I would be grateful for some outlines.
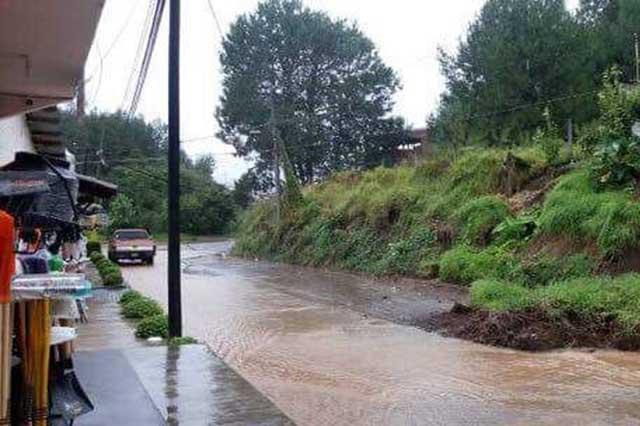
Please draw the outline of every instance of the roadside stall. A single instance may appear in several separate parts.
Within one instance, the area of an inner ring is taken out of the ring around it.
[[[83,76],[85,65],[105,1],[101,0],[19,0],[0,3],[0,57],[2,63],[0,79],[0,424],[38,425],[66,423],[91,408],[73,374],[73,325],[82,311],[82,299],[90,292],[90,286],[82,274],[83,238],[78,222],[80,213],[76,207],[79,183],[59,129],[60,122],[55,105],[73,100]]]
[[[17,153],[13,162],[0,169],[0,320],[2,325],[0,370],[0,424],[29,425],[46,425],[55,420],[69,425],[77,417],[92,410],[93,406],[84,392],[73,371],[73,342],[76,336],[74,325],[82,316],[84,298],[90,295],[91,285],[81,272],[81,262],[84,257],[84,238],[77,223],[78,215],[76,206],[78,191],[78,180],[65,161],[30,153]]]

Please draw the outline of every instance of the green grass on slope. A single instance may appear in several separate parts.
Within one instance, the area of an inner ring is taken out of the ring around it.
[[[615,320],[629,332],[637,330],[640,325],[640,275],[630,274],[615,278],[602,277],[592,278],[583,278],[557,282],[549,285],[532,288],[497,280],[485,280],[476,282],[471,289],[472,303],[477,307],[492,311],[522,312],[531,309],[539,309],[554,317],[569,318],[579,318],[583,320],[601,321],[611,318]]]
[[[235,252],[240,255],[315,266],[329,266],[381,275],[394,274],[432,277],[439,274],[441,279],[467,285],[481,279],[496,279],[534,287],[574,278],[591,276],[600,262],[611,259],[636,246],[640,235],[640,205],[631,194],[621,191],[600,191],[595,188],[585,166],[562,177],[548,194],[544,204],[514,216],[501,192],[501,168],[508,151],[496,149],[468,149],[456,158],[438,157],[418,165],[376,169],[361,173],[351,172],[340,173],[323,183],[304,189],[304,201],[294,209],[278,212],[274,200],[257,203],[245,215],[239,227]],[[514,154],[527,163],[520,179],[526,181],[542,175],[547,169],[542,152],[534,148],[517,149]],[[534,241],[543,242],[561,237],[577,248],[577,252],[553,254],[547,250],[537,251],[528,249]],[[597,258],[591,250],[579,251],[584,246],[596,248]]]
[[[622,191],[600,191],[596,190],[587,170],[579,170],[562,178],[560,182],[548,196],[539,219],[540,232],[549,235],[561,235],[582,243],[596,242],[598,248],[603,256],[612,257],[620,254],[629,249],[636,248],[640,237],[640,203],[633,199],[633,195]]]
[[[506,202],[497,196],[501,183],[500,168],[508,151],[495,149],[469,149],[455,159],[440,157],[427,161],[416,167],[380,168],[361,173],[351,172],[340,173],[322,184],[304,189],[305,201],[293,211],[284,212],[278,224],[275,204],[271,201],[259,203],[246,214],[238,229],[236,252],[242,255],[310,265],[326,265],[378,274],[432,275],[448,239],[480,245],[486,242],[495,226],[510,216]],[[525,173],[533,176],[542,172],[546,167],[541,153],[534,149],[523,149],[516,153],[531,164]],[[436,222],[444,229],[434,229]]]
[[[635,195],[621,190],[597,190],[585,165],[561,177],[540,205],[514,215],[503,192],[501,170],[507,151],[494,149],[470,149],[457,158],[437,157],[415,167],[380,168],[362,173],[348,172],[338,174],[327,182],[304,189],[304,200],[294,209],[279,212],[274,201],[257,202],[245,215],[239,227],[235,252],[241,255],[316,266],[328,266],[380,275],[393,274],[432,277],[471,286],[472,303],[477,307],[493,311],[523,311],[536,308],[554,316],[599,320],[612,318],[629,330],[640,328],[640,275],[627,275],[616,278],[593,277],[601,264],[623,256],[629,250],[637,249],[640,241],[640,206]],[[542,175],[548,169],[540,149],[518,149],[514,154],[527,163],[519,177],[523,183]],[[559,252],[553,241],[565,241],[567,248]]]

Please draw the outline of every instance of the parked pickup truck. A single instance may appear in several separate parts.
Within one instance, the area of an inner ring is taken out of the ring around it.
[[[145,229],[118,229],[113,234],[109,242],[108,251],[108,256],[111,261],[117,262],[121,260],[140,260],[144,263],[153,264],[156,251],[156,246],[154,240]]]

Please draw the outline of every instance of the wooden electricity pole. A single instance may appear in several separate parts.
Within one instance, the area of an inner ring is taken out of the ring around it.
[[[280,151],[278,141],[279,143],[279,135],[276,121],[276,117],[274,101],[272,96],[270,108],[270,113],[269,126],[271,134],[273,141],[273,169],[276,193],[279,198],[282,194],[282,187],[280,173]]]
[[[636,84],[640,84],[640,37],[638,33],[634,33],[635,47],[635,62],[636,78],[635,80]]]
[[[86,95],[85,82],[85,74],[83,70],[79,83],[77,87],[76,102],[76,118],[80,119],[84,118],[85,112]]]
[[[170,0],[169,43],[169,92],[168,101],[169,121],[168,178],[169,182],[168,189],[168,220],[169,224],[168,235],[168,301],[169,333],[170,337],[180,337],[182,333],[181,290],[180,228],[179,224],[180,202],[180,78],[179,70],[180,62],[180,0]]]

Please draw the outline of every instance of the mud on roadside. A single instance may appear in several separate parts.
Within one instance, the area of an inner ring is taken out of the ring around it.
[[[544,312],[535,310],[521,313],[499,313],[477,310],[457,303],[450,312],[435,315],[422,322],[414,325],[429,331],[436,331],[445,336],[459,338],[482,344],[528,351],[545,351],[557,349],[572,348],[615,349],[631,351],[640,350],[640,335],[626,333],[622,327],[609,317],[599,321],[576,318],[554,318]]]

